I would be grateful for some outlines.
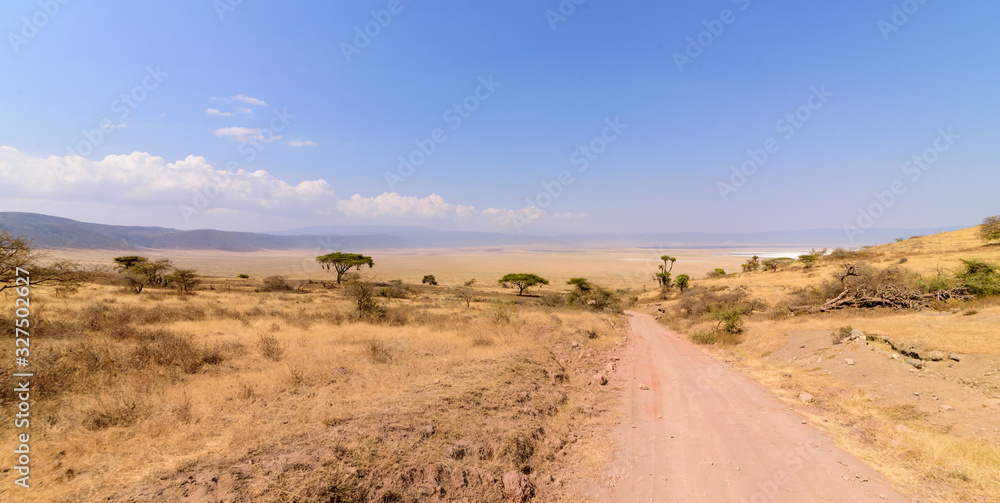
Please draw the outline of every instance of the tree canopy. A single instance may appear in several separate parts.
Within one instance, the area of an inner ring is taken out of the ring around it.
[[[374,264],[372,258],[361,254],[351,253],[336,252],[316,257],[316,261],[324,268],[328,270],[332,268],[337,272],[337,283],[340,284],[344,273],[353,268],[360,270],[362,266],[367,265],[371,268]]]
[[[41,285],[47,283],[58,283],[72,286],[76,286],[83,282],[85,274],[76,263],[68,261],[58,261],[43,265],[39,262],[46,257],[45,253],[34,248],[31,239],[10,233],[4,229],[0,229],[0,291],[15,287],[18,268],[29,270],[31,285]]]
[[[979,228],[979,233],[981,238],[987,241],[993,241],[995,240],[1000,241],[1000,215],[985,218]]]
[[[549,281],[535,274],[521,273],[511,273],[506,275],[497,282],[505,288],[513,287],[517,287],[519,290],[518,296],[523,295],[526,290],[531,287],[537,285],[548,285]]]

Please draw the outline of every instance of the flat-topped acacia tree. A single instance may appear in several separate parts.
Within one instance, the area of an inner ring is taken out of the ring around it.
[[[513,286],[519,288],[519,296],[523,295],[524,291],[533,286],[538,285],[548,285],[549,281],[534,274],[518,273],[512,273],[506,275],[497,282],[505,288]]]
[[[332,268],[337,272],[337,283],[340,284],[343,274],[352,268],[360,270],[362,266],[367,265],[371,268],[374,264],[372,258],[361,254],[349,253],[336,252],[316,257],[316,261],[324,268],[328,270]]]

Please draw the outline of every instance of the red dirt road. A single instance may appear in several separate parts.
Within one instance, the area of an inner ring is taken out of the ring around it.
[[[631,312],[629,351],[618,368],[626,380],[623,420],[618,433],[619,451],[611,492],[612,503],[660,502],[900,502],[911,501],[894,490],[882,476],[837,446],[823,433],[812,426],[769,391],[742,374],[729,369],[644,314]]]

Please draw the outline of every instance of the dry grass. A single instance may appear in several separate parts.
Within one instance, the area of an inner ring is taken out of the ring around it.
[[[616,317],[577,309],[547,307],[529,298],[473,303],[471,309],[449,290],[412,287],[419,293],[408,299],[379,299],[386,315],[374,321],[359,320],[343,290],[312,285],[297,292],[256,292],[252,280],[209,280],[195,296],[180,296],[154,291],[135,296],[104,286],[87,286],[76,294],[47,295],[40,290],[32,302],[42,307],[35,324],[41,347],[35,361],[47,372],[35,382],[32,430],[34,472],[44,482],[25,493],[12,490],[12,472],[4,473],[0,499],[10,501],[168,500],[186,494],[265,501],[393,501],[444,493],[473,501],[502,500],[497,480],[510,469],[555,474],[574,448],[566,434],[590,420],[575,404],[592,399],[584,377],[565,379],[556,376],[588,376],[593,370],[560,355],[574,339],[591,355],[593,367],[621,335]],[[538,476],[538,497],[552,501],[574,501],[567,489]],[[11,407],[9,376],[3,377],[2,408]],[[15,438],[10,422],[0,426],[3,440]],[[596,471],[602,458],[598,451],[589,453]],[[609,447],[592,438],[587,445]]]

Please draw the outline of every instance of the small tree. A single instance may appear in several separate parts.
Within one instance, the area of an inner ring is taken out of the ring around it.
[[[586,278],[572,278],[566,282],[568,283],[566,284],[575,286],[580,293],[584,293],[590,291],[593,286],[588,282]]]
[[[19,275],[18,268],[29,271],[30,277],[30,283],[35,286],[50,283],[59,283],[65,286],[75,287],[84,281],[85,275],[76,263],[68,261],[59,261],[43,266],[39,262],[46,257],[45,252],[37,250],[32,246],[32,239],[10,233],[4,229],[0,229],[0,292],[10,288],[17,288],[17,278],[23,276]]]
[[[826,254],[827,250],[826,247],[820,251],[813,249],[807,254],[803,254],[798,257],[799,260],[805,264],[805,268],[810,268],[814,266],[818,259]]]
[[[996,240],[1000,242],[1000,215],[985,218],[979,228],[979,233],[980,237],[988,242]]]
[[[476,281],[474,278],[464,283],[463,287],[459,291],[459,295],[462,299],[466,301],[467,309],[470,308],[471,304],[475,297],[475,290],[472,288]]]
[[[190,293],[194,287],[201,283],[201,281],[198,277],[195,269],[175,269],[172,273],[165,278],[168,283],[176,285],[182,293]]]
[[[332,268],[337,272],[337,283],[341,284],[344,273],[353,268],[360,270],[362,266],[366,265],[370,268],[374,266],[372,258],[361,254],[336,252],[316,257],[316,261],[324,268],[328,270]]]
[[[123,275],[129,286],[136,293],[140,293],[143,287],[149,285],[162,286],[166,284],[166,275],[174,267],[170,259],[159,259],[151,262],[147,257],[137,256],[122,256],[113,259],[118,269]]]
[[[675,284],[679,289],[681,293],[688,289],[690,284],[690,276],[686,274],[680,274],[676,279]]]
[[[379,314],[383,311],[375,299],[376,295],[376,285],[372,282],[362,278],[356,278],[348,282],[347,292],[348,296],[354,300],[359,318],[371,317]]]
[[[434,286],[438,285],[438,283],[434,275],[425,275],[422,280],[422,283]]]
[[[754,255],[743,264],[742,265],[743,272],[750,272],[758,270],[760,266],[759,256]]]
[[[514,287],[520,288],[518,295],[521,296],[529,288],[536,285],[548,285],[549,281],[534,274],[522,273],[511,273],[506,275],[497,282],[505,288]]]

